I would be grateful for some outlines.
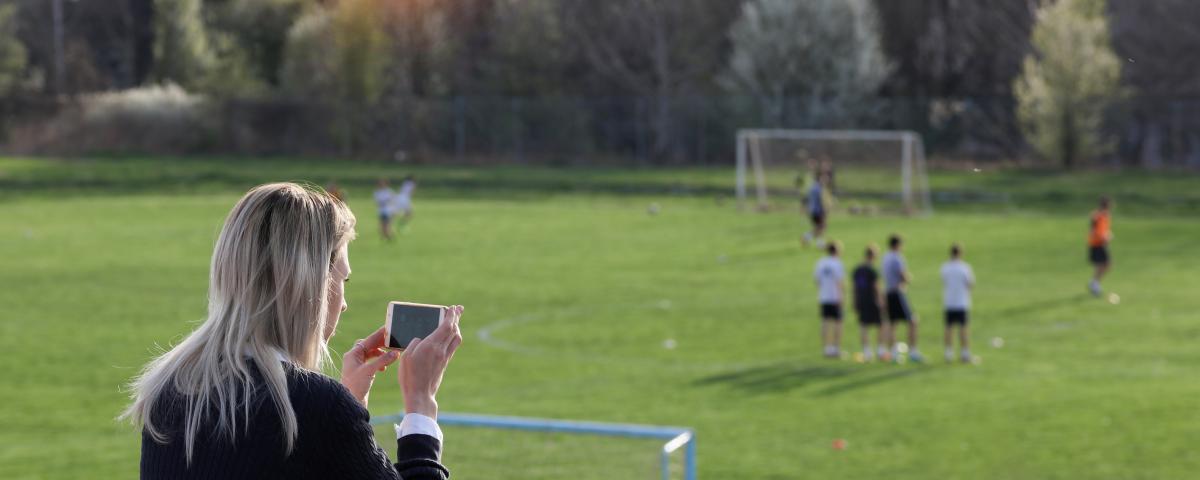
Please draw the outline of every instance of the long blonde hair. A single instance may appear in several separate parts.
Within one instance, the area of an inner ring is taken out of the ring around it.
[[[256,186],[238,201],[225,221],[212,255],[207,319],[178,345],[151,361],[131,384],[133,402],[120,417],[141,426],[157,443],[173,441],[154,421],[156,409],[183,409],[186,461],[191,462],[196,438],[203,426],[210,425],[233,442],[249,422],[257,386],[251,372],[252,364],[259,372],[282,423],[286,453],[291,453],[298,433],[296,416],[288,396],[286,372],[278,354],[286,355],[295,366],[316,372],[331,362],[325,338],[332,265],[354,235],[355,218],[346,205],[317,187],[286,183]],[[173,389],[177,405],[159,404],[160,397]]]

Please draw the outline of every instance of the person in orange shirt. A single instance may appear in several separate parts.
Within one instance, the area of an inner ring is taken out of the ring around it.
[[[1098,209],[1091,214],[1090,230],[1088,242],[1089,246],[1089,259],[1095,269],[1094,275],[1089,285],[1090,292],[1095,296],[1100,296],[1102,292],[1100,281],[1110,266],[1110,257],[1107,246],[1112,238],[1110,213],[1111,201],[1107,196],[1100,198]]]

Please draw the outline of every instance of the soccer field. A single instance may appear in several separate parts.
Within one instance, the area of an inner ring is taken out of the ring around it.
[[[338,352],[381,325],[389,299],[464,304],[464,341],[438,397],[442,411],[695,427],[701,478],[1013,478],[1191,478],[1199,469],[1196,365],[1200,362],[1196,260],[1191,248],[1200,234],[1196,176],[1001,172],[932,174],[931,185],[938,191],[984,191],[1011,194],[1007,203],[943,205],[929,218],[833,216],[829,235],[845,243],[847,266],[857,263],[863,246],[898,231],[906,236],[913,308],[922,317],[921,348],[931,361],[924,365],[860,364],[822,359],[812,267],[820,254],[797,241],[806,226],[795,213],[743,214],[713,196],[733,184],[733,170],[601,171],[423,168],[413,224],[393,243],[381,242],[370,192],[375,176],[405,174],[395,166],[272,160],[108,160],[80,163],[4,159],[0,161],[0,379],[0,478],[133,478],[138,468],[138,434],[114,419],[127,401],[122,387],[158,346],[175,342],[204,316],[209,257],[221,221],[243,191],[261,181],[342,178],[359,221],[359,238],[350,247],[353,281],[347,288],[349,307],[332,342]],[[655,478],[655,443],[447,429],[446,461],[456,478]],[[971,329],[979,366],[942,363],[939,266],[954,241],[962,242],[978,279]],[[1087,296],[1086,217],[1094,196],[1116,193],[1114,269],[1104,286],[1121,297],[1117,304]],[[375,415],[395,414],[401,407],[391,370],[376,382],[370,408]],[[857,324],[849,321],[843,349],[857,350]],[[662,205],[658,215],[646,214],[651,201]],[[846,439],[845,450],[831,448],[834,439]]]

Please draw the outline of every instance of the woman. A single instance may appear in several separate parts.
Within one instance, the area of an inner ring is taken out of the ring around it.
[[[437,407],[435,397],[447,365],[461,341],[458,324],[462,306],[449,307],[447,322],[427,338],[414,340],[402,355],[382,351],[385,333],[382,328],[356,344],[343,358],[341,383],[319,373],[329,361],[328,343],[345,308],[344,287],[350,275],[347,245],[354,237],[355,218],[346,205],[324,192],[285,182],[255,187],[237,203],[224,223],[212,257],[207,320],[176,347],[150,362],[133,384],[133,402],[122,416],[142,426],[141,478],[203,479],[260,478],[364,478],[445,479],[449,473],[440,463],[441,433],[436,423]],[[398,359],[406,416],[397,429],[397,463],[392,464],[375,441],[366,406],[374,376]]]

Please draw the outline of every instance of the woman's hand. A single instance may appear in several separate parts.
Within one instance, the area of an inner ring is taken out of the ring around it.
[[[437,415],[436,395],[448,364],[462,340],[459,328],[459,320],[464,307],[457,306],[447,307],[447,320],[425,339],[413,339],[402,354],[398,376],[405,403],[405,413],[417,413],[436,419]]]
[[[387,366],[395,362],[399,357],[399,352],[381,350],[385,345],[386,328],[382,327],[366,338],[358,340],[352,349],[343,356],[342,375],[341,382],[366,409],[368,402],[368,395],[376,374],[385,370]]]

